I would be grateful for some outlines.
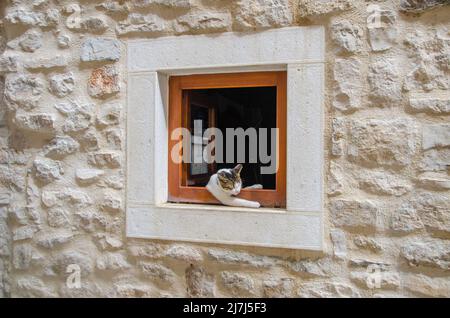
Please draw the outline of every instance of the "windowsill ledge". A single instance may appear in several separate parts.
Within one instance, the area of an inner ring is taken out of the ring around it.
[[[207,211],[216,212],[234,212],[257,213],[274,213],[278,214],[299,213],[297,212],[290,212],[283,208],[253,208],[239,207],[219,205],[198,204],[180,203],[172,203],[168,202],[166,203],[159,204],[155,207],[170,209],[189,210]],[[318,214],[315,212],[300,212],[300,213],[305,214]]]
[[[127,237],[177,241],[199,242],[240,245],[252,245],[257,246],[322,251],[322,220],[320,212],[309,212],[289,211],[282,209],[261,208],[257,209],[214,205],[175,203],[163,203],[155,205],[147,204],[131,204],[127,205]]]

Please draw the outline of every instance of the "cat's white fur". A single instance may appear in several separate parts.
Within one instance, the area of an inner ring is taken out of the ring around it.
[[[235,196],[239,194],[241,190],[241,182],[231,190],[226,190],[221,187],[218,178],[217,173],[210,177],[210,179],[206,187],[211,194],[224,205],[242,207],[255,208],[259,208],[260,204],[259,202],[247,200],[235,197]],[[261,188],[261,185],[254,185],[253,188]]]

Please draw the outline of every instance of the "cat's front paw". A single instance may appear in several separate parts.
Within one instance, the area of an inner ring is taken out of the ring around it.
[[[260,206],[261,206],[259,202],[253,201],[252,204],[253,202],[252,206],[253,204],[252,208],[260,208]]]

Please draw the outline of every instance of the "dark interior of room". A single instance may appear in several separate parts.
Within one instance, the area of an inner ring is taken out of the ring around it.
[[[251,127],[257,128],[258,142],[258,154],[257,163],[249,163],[248,147],[249,139],[250,138],[246,137],[246,153],[244,167],[241,173],[241,177],[243,181],[243,187],[255,184],[262,184],[264,189],[275,189],[275,174],[260,174],[260,167],[263,165],[269,165],[260,163],[259,148],[259,128],[268,128],[267,150],[270,157],[271,129],[276,127],[276,87],[252,87],[250,88],[230,88],[189,90],[188,95],[199,97],[203,101],[207,100],[215,109],[216,127],[222,131],[224,139],[224,161],[226,157],[226,146],[227,142],[226,133],[226,128],[235,128],[242,127],[244,130]],[[193,120],[200,119],[204,122],[203,131],[210,125],[204,110],[200,110],[191,112],[190,124],[193,129]],[[218,169],[234,167],[237,163],[237,146],[235,137],[235,158],[234,163],[217,163],[216,168]],[[203,181],[194,185],[197,186],[203,186],[207,183]],[[191,109],[194,109],[193,105],[191,102]]]

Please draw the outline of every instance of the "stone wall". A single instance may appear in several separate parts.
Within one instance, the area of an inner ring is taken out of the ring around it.
[[[450,90],[450,7],[447,0],[350,1],[346,0],[132,0],[128,1],[46,0],[3,0],[0,70],[2,94],[0,120],[0,297],[109,296],[157,297],[178,296],[337,297],[450,296]],[[277,249],[126,239],[124,233],[124,134],[126,89],[125,40],[131,38],[262,29],[313,24],[327,27],[326,134],[326,174],[325,251],[321,253]],[[72,285],[78,267],[80,271],[80,288]]]

